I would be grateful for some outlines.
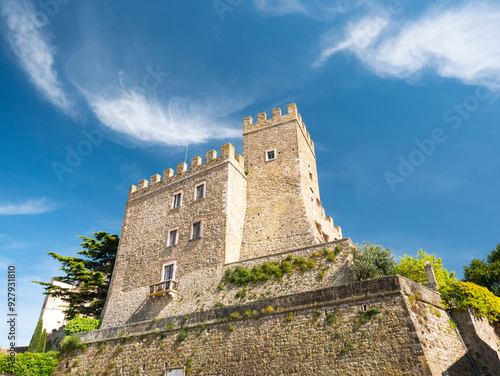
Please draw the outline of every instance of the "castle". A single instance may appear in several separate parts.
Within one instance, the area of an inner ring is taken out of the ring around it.
[[[131,187],[127,203],[116,264],[103,319],[103,328],[133,322],[160,317],[189,313],[192,306],[184,303],[180,305],[176,295],[188,300],[198,293],[205,295],[220,283],[223,265],[298,249],[342,239],[341,227],[335,226],[331,217],[326,217],[320,198],[314,145],[295,104],[289,104],[285,115],[280,108],[272,110],[272,118],[268,119],[265,113],[258,114],[257,123],[249,117],[243,120],[243,156],[235,154],[235,148],[230,144],[222,145],[220,157],[214,149],[206,153],[205,162],[199,157],[192,158],[189,170],[186,163],[179,164],[174,172],[171,168],[163,171],[163,178],[158,174]],[[207,306],[216,303],[207,297]]]
[[[200,157],[192,158],[189,168],[185,162],[164,171],[163,178],[158,174],[130,188],[115,266],[99,330],[78,334],[84,347],[62,355],[55,374],[74,375],[238,375],[243,376],[286,375],[430,375],[469,376],[498,374],[500,337],[487,320],[479,319],[467,311],[451,312],[456,325],[451,321],[437,291],[398,275],[366,281],[356,281],[350,269],[352,243],[324,212],[320,198],[314,146],[295,104],[289,104],[285,115],[275,108],[270,119],[262,112],[255,123],[250,117],[243,120],[243,155],[236,155],[232,144],[223,145],[220,156],[213,150],[207,153],[203,164]],[[227,276],[244,276],[254,272],[259,278],[252,281],[231,279]]]

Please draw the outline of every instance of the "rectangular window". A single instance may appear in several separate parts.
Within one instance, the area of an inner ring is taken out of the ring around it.
[[[311,204],[312,212],[315,213],[315,205],[314,198],[315,197],[311,196]]]
[[[164,266],[164,279],[162,280],[166,281],[169,280],[174,279],[174,264],[169,264]]]
[[[201,221],[199,221],[194,223],[193,222],[192,229],[192,239],[197,239],[201,237]]]
[[[182,200],[182,192],[180,192],[176,194],[175,193],[173,197],[172,208],[176,208],[181,206]]]
[[[168,240],[168,246],[172,246],[177,244],[178,240],[178,229],[174,229],[169,231]]]
[[[205,183],[202,183],[195,186],[195,200],[199,200],[204,198],[205,196]]]
[[[308,172],[310,176],[310,178],[312,178],[312,174],[313,175],[311,166],[308,162]]]
[[[276,159],[276,149],[272,149],[274,150],[270,150],[266,151],[266,162],[272,160]]]
[[[168,368],[167,370],[166,368],[165,376],[184,376],[184,368]]]

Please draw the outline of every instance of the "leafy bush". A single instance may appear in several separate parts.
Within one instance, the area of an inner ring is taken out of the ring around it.
[[[87,348],[87,344],[83,343],[80,342],[80,337],[76,335],[72,335],[74,336],[65,336],[62,341],[61,339],[60,346],[59,344],[61,354],[70,353],[76,350],[80,350],[78,351],[84,350]]]
[[[247,267],[237,266],[234,270],[230,268],[227,268],[221,282],[227,284],[231,283],[239,286],[243,286],[253,282],[267,281],[274,277],[279,280],[282,280],[283,276],[291,273],[295,270],[299,270],[303,272],[316,267],[316,263],[314,260],[300,256],[294,257],[290,255],[280,262],[276,261],[269,262],[265,262],[261,265],[256,265],[251,269]],[[326,253],[314,252],[311,257],[316,258],[322,255],[326,255],[328,261],[334,261],[336,255],[334,251],[325,250]]]
[[[233,319],[238,319],[240,317],[240,313],[236,312],[234,312],[230,314],[230,318]]]
[[[425,266],[426,262],[430,263],[433,266],[434,272],[438,285],[443,286],[448,285],[457,281],[454,271],[448,272],[443,266],[443,260],[435,256],[437,255],[430,255],[420,249],[416,258],[406,255],[400,258],[400,262],[396,265],[392,271],[392,274],[399,274],[415,281],[420,282],[428,281],[425,270]]]
[[[486,288],[470,282],[458,282],[438,288],[446,308],[469,309],[473,310],[476,315],[480,317],[486,317],[491,322],[497,322],[500,318],[500,298],[495,295]]]
[[[68,335],[90,331],[98,329],[100,325],[102,320],[98,319],[89,318],[81,317],[76,317],[68,322],[65,327],[65,335]]]
[[[58,353],[54,351],[52,351],[45,353],[33,353],[27,352],[15,355],[15,363],[12,363],[9,355],[0,355],[0,373],[11,373],[16,375],[29,376],[47,376],[52,374],[56,367],[58,362]]]
[[[370,242],[365,242],[363,246],[360,246],[352,251],[353,257],[353,262],[351,268],[355,274],[358,280],[365,280],[390,275],[395,265],[394,257],[390,249],[384,248],[380,245],[371,244]]]

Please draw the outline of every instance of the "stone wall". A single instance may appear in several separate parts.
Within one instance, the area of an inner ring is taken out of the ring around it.
[[[457,310],[455,309],[451,311],[451,316],[456,323],[459,330],[472,358],[481,375],[486,376],[492,376],[500,374],[500,326],[498,323],[494,325],[490,324],[486,318],[479,318],[469,311],[465,310]]]
[[[186,168],[180,165],[176,174],[166,173],[164,179],[160,181],[153,175],[151,186],[136,191],[132,189],[127,204],[118,253],[107,302],[104,311],[103,328],[122,324],[189,312],[194,310],[199,299],[211,301],[213,297],[213,292],[219,282],[228,246],[228,254],[234,254],[235,244],[225,241],[230,237],[241,243],[241,233],[232,222],[238,214],[233,211],[243,208],[246,201],[244,187],[238,190],[236,186],[245,184],[246,180],[241,159],[237,159],[234,154],[234,148],[230,144],[223,146],[222,156],[216,159],[213,153],[211,159],[208,152],[205,164],[195,160],[190,171],[182,171]],[[159,299],[148,297],[150,285],[162,281],[163,265],[175,262],[175,279],[179,281],[177,293],[181,298],[170,298],[166,296]],[[205,182],[206,193],[204,198],[195,200],[195,186]],[[192,225],[201,220],[202,226],[201,238],[192,239]],[[174,246],[168,243],[169,231],[174,229],[178,229],[177,242]],[[172,208],[173,196],[182,192],[182,205]],[[231,176],[235,181],[229,182]]]
[[[248,259],[317,244],[312,224],[308,217],[303,198],[304,193],[301,183],[300,165],[298,160],[299,154],[297,140],[297,118],[295,113],[294,117],[288,116],[282,118],[283,122],[261,127],[244,133],[243,137],[243,148],[248,176],[247,208],[245,217],[243,241],[241,249],[241,259]],[[266,152],[270,150],[275,150],[276,159],[266,161]]]
[[[445,315],[419,313],[422,305],[442,310],[438,304],[439,294],[398,276],[384,278],[258,301],[159,320],[132,324],[123,327],[104,329],[84,334],[81,338],[89,344],[87,350],[63,356],[57,370],[58,375],[90,375],[105,374],[128,375],[162,375],[166,367],[185,367],[188,374],[201,375],[442,375],[444,370],[450,375],[474,375],[470,363],[463,361],[465,354]],[[424,339],[420,332],[426,330],[426,324],[444,330],[438,338]]]

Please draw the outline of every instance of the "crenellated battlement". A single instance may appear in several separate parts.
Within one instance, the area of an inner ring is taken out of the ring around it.
[[[243,119],[243,134],[256,131],[263,128],[280,124],[294,120],[296,120],[305,138],[310,146],[314,155],[314,143],[311,138],[309,132],[308,133],[305,125],[295,103],[287,104],[287,114],[282,114],[281,108],[276,108],[272,110],[272,117],[268,120],[265,112],[257,114],[257,122],[253,123],[253,117],[247,117]]]
[[[151,176],[149,181],[146,179],[139,181],[137,186],[132,185],[129,191],[129,198],[134,197],[143,193],[151,188],[160,186],[160,184],[169,184],[185,178],[190,177],[201,172],[230,160],[234,162],[233,164],[243,171],[244,169],[244,159],[242,155],[238,154],[235,155],[235,149],[233,145],[229,143],[221,146],[221,154],[218,158],[216,149],[209,151],[205,154],[205,160],[204,164],[201,157],[197,156],[191,159],[189,169],[187,163],[184,162],[177,165],[175,171],[171,167],[163,171],[163,177],[158,174]]]

